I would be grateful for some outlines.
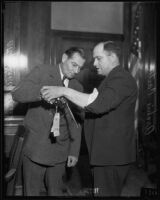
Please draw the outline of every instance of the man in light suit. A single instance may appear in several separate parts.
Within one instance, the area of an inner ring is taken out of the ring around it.
[[[136,160],[134,121],[135,113],[135,105],[137,97],[137,87],[135,79],[131,75],[130,73],[120,66],[120,60],[121,50],[115,42],[109,41],[107,42],[102,42],[96,45],[93,51],[94,65],[97,69],[97,73],[105,77],[97,89],[95,88],[91,94],[83,93],[68,88],[60,87],[43,87],[42,92],[43,98],[50,101],[58,97],[63,96],[84,109],[88,113],[84,128],[87,147],[88,147],[90,162],[93,170],[94,180],[94,186],[93,191],[96,196],[120,196],[122,189],[130,167]]]
[[[65,87],[70,87],[82,92],[82,86],[74,77],[80,70],[84,64],[85,61],[83,48],[73,47],[66,51],[62,56],[62,62],[56,66],[44,65],[35,67],[18,85],[14,90],[12,94],[14,100],[23,103],[29,102],[30,104],[29,108],[24,120],[24,124],[29,133],[26,136],[23,151],[23,168],[24,190],[24,196],[39,196],[43,181],[47,188],[48,196],[59,196],[63,195],[62,188],[63,190],[63,184],[62,177],[65,171],[66,160],[68,167],[73,167],[77,163],[79,154],[81,138],[81,126],[80,124],[83,114],[82,110],[70,102],[67,102],[75,115],[77,121],[77,125],[68,111],[66,105],[60,106],[57,104],[44,101],[41,95],[41,88],[44,86],[63,85],[62,80],[65,76],[65,81],[64,83]],[[55,118],[57,112],[58,114],[59,127],[58,135],[53,135],[56,133],[51,129],[56,125]]]

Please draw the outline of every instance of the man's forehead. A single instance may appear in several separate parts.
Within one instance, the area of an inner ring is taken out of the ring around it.
[[[74,53],[70,59],[78,65],[80,65],[80,66],[84,64],[85,60],[86,59],[82,58],[82,56],[78,53]]]
[[[77,52],[73,53],[73,55],[69,58],[72,59],[74,60],[75,59],[83,59],[81,55],[78,53]]]
[[[99,54],[103,53],[104,52],[103,43],[99,43],[101,44],[96,45],[93,51],[93,55],[96,56]]]

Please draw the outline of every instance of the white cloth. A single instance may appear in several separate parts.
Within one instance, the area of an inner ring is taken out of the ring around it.
[[[69,79],[65,78],[65,80],[63,82],[65,87],[68,87],[69,83]]]
[[[91,94],[90,94],[88,99],[87,104],[86,106],[90,104],[97,98],[98,94],[98,91],[95,87],[93,91]],[[64,82],[63,82],[66,88],[67,86],[68,88],[69,80],[70,79],[65,78]],[[64,76],[63,74],[60,66],[59,64],[59,68],[62,81]]]
[[[95,87],[93,91],[91,94],[90,93],[87,103],[86,107],[87,106],[90,104],[97,98],[98,94],[98,91]]]

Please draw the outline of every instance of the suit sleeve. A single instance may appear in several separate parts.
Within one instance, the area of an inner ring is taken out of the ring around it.
[[[81,139],[82,126],[80,124],[78,128],[72,120],[72,123],[70,125],[70,136],[71,134],[70,142],[69,155],[70,155],[74,156],[78,158],[79,156],[80,149]]]
[[[86,111],[91,112],[97,114],[103,114],[110,111],[110,110],[115,109],[127,98],[128,98],[131,96],[133,96],[133,101],[136,97],[137,92],[136,83],[130,77],[122,74],[118,74],[108,81],[104,82],[104,87],[102,91],[99,91],[99,93],[97,97],[94,102],[85,107]]]
[[[24,78],[26,79],[22,80],[12,92],[13,101],[14,100],[23,103],[39,101],[40,99],[40,90],[42,86],[40,81],[41,79],[42,74],[41,69],[40,67],[36,67]]]
[[[78,122],[79,126],[77,127],[74,121],[72,120],[74,119],[70,119],[69,127],[70,129],[70,134],[71,138],[70,143],[69,155],[70,155],[74,156],[78,158],[80,150],[81,139],[82,125],[84,118],[84,112],[81,108],[77,107],[74,107],[73,112],[77,122]],[[79,91],[83,91],[83,88],[81,87],[79,87]]]

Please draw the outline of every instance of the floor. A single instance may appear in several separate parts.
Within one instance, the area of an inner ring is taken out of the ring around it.
[[[157,188],[156,183],[150,180],[149,176],[155,172],[156,170],[155,166],[154,165],[150,165],[147,173],[142,166],[140,166],[134,165],[131,169],[128,176],[126,183],[124,186],[121,196],[128,197],[139,197],[141,194],[141,189],[144,188]],[[89,171],[89,167],[88,160],[86,155],[84,155],[80,157],[80,161],[77,166],[77,169],[73,171],[72,175],[72,179],[68,182],[68,188],[70,195],[77,196],[90,196],[91,180],[91,175]]]
[[[91,173],[89,167],[88,157],[86,154],[80,156],[79,161],[76,167],[71,170],[68,171],[68,177],[64,177],[64,182],[66,182],[67,188],[66,192],[65,190],[64,192],[64,196],[91,196],[92,180],[91,181],[92,178]],[[121,196],[126,197],[139,197],[141,194],[141,189],[144,188],[153,188],[153,189],[157,187],[155,181],[151,180],[149,177],[155,173],[156,169],[154,165],[150,165],[147,172],[143,169],[143,165],[139,164],[139,166],[136,165],[132,167],[132,168],[129,173],[126,183],[124,186]],[[22,196],[22,186],[18,186],[16,189],[16,193],[15,196]],[[40,196],[46,196],[46,193],[43,189]]]

